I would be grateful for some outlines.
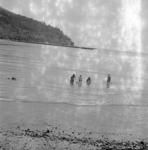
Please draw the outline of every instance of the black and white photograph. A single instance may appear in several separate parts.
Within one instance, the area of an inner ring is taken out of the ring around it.
[[[148,0],[0,0],[0,150],[148,150],[148,40]]]

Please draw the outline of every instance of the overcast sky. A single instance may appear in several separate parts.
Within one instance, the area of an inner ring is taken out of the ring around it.
[[[45,21],[48,24],[58,27],[73,40],[76,45],[82,45],[95,47],[118,48],[118,40],[120,35],[122,16],[121,18],[122,10],[122,4],[124,0],[0,0],[0,5],[5,8],[17,13],[39,20]],[[142,20],[145,30],[144,35],[147,35],[147,28],[145,27],[147,24],[146,20],[143,18],[147,18],[148,16],[147,10],[148,2],[147,0],[142,0],[142,10],[141,14]],[[131,1],[136,1],[134,0],[128,0]]]

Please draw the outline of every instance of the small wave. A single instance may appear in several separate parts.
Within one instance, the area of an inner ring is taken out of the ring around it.
[[[96,101],[94,102],[80,102],[78,101],[74,102],[58,101],[41,101],[31,100],[21,99],[17,98],[13,99],[1,97],[0,100],[0,102],[4,102],[8,103],[6,102],[15,103],[33,103],[44,104],[59,105],[67,105],[79,107],[148,107],[148,105],[146,104],[141,104],[143,105],[139,104],[119,104],[103,103],[97,103]]]

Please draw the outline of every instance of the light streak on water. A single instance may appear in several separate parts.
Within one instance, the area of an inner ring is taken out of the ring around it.
[[[142,28],[141,9],[141,0],[122,0],[121,19],[120,17],[121,29],[121,49],[124,51],[133,51],[137,53],[138,54],[138,58],[137,58],[133,61],[129,56],[125,55],[121,56],[123,62],[129,62],[131,70],[131,71],[132,81],[124,83],[125,88],[132,88],[130,89],[134,91],[134,90],[138,91],[142,90],[143,86],[143,80],[142,82],[143,74],[143,67],[141,54],[142,50],[142,40],[141,42],[142,36]],[[139,93],[138,98],[140,95]]]

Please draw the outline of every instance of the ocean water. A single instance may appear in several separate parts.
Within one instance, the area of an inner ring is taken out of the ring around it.
[[[44,45],[38,44],[32,44],[20,42],[15,42],[7,40],[1,40],[0,43],[0,126],[9,125],[14,123],[23,124],[58,124],[63,126],[63,128],[82,129],[86,128],[92,131],[108,134],[112,133],[119,134],[131,134],[147,138],[148,128],[148,124],[147,79],[147,54],[132,51],[112,50],[105,50],[101,49],[91,50],[85,50],[66,47]],[[70,77],[74,72],[76,75],[76,81],[81,73],[83,79],[82,86],[78,87],[76,83],[72,87],[69,82]],[[110,88],[106,88],[106,78],[108,73],[110,73],[112,78]],[[86,84],[86,80],[89,75],[92,79],[92,84],[88,87]],[[12,76],[16,78],[16,80],[12,80]]]

